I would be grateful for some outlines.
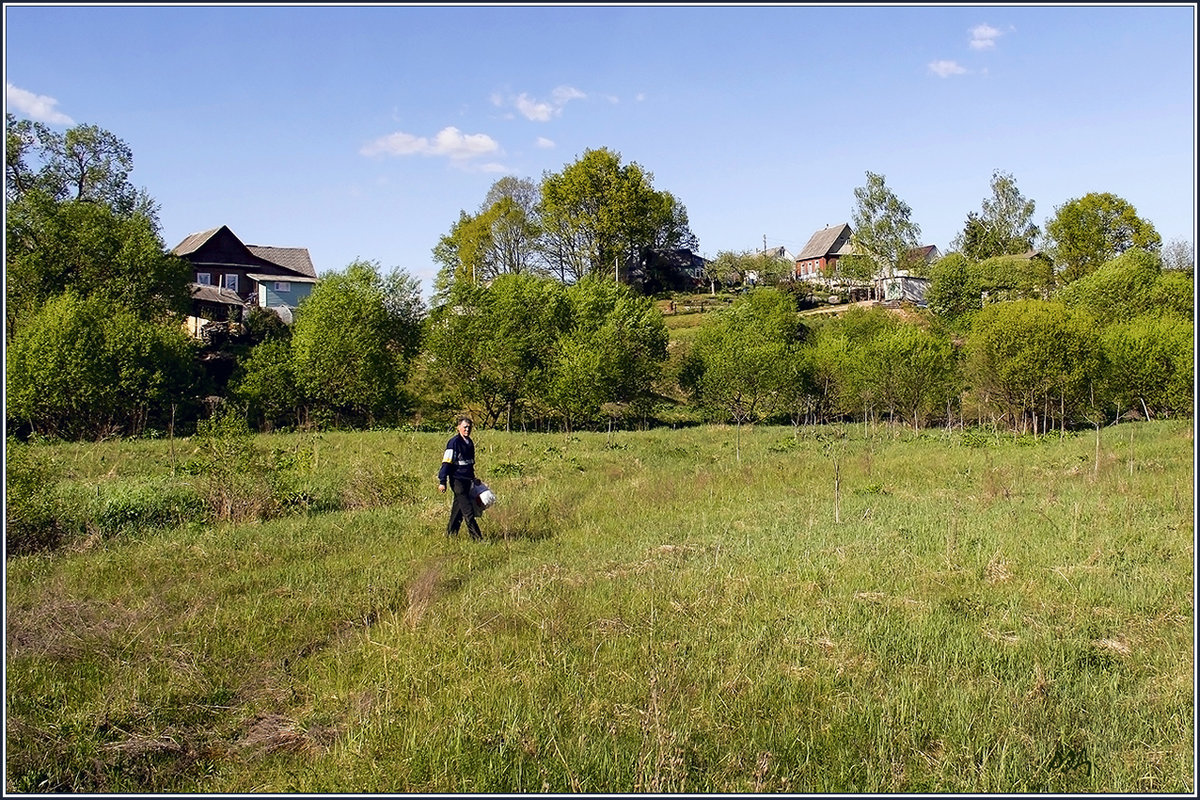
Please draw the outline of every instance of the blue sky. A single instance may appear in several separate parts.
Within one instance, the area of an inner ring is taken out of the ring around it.
[[[507,174],[537,180],[576,161],[588,149],[607,147],[652,173],[654,189],[671,192],[684,204],[704,255],[782,245],[797,253],[816,229],[852,219],[855,190],[874,172],[911,208],[925,243],[947,250],[970,212],[979,210],[995,169],[1011,173],[1041,224],[1064,202],[1091,192],[1111,192],[1127,200],[1168,240],[1196,238],[1196,6],[627,5],[588,6],[228,5],[88,6],[8,4],[5,8],[6,109],[61,129],[86,122],[109,130],[129,144],[135,157],[131,181],[159,201],[164,243],[171,248],[190,233],[226,224],[247,244],[308,248],[319,273],[340,270],[359,257],[409,271],[428,287],[437,268],[430,251],[464,211],[477,213],[492,182]]]

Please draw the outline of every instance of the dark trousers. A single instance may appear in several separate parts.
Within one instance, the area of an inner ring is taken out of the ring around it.
[[[474,503],[471,494],[473,480],[452,478],[448,481],[453,492],[454,498],[447,530],[447,536],[457,536],[464,519],[470,536],[474,539],[482,539],[482,534],[476,519]]]

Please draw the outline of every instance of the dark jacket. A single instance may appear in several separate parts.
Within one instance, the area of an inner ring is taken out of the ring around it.
[[[474,442],[457,433],[447,442],[438,476],[439,484],[446,486],[448,479],[465,479],[473,482],[475,478],[474,470],[475,454]]]

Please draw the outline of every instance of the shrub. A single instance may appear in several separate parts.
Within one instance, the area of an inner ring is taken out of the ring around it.
[[[8,555],[20,555],[53,548],[58,545],[65,533],[59,519],[55,490],[61,478],[61,468],[53,460],[39,454],[31,447],[10,438],[6,446],[6,505],[5,512],[6,546]]]
[[[101,534],[109,536],[183,524],[209,515],[210,509],[192,486],[157,479],[156,481],[117,485],[108,489],[96,512],[95,523]]]

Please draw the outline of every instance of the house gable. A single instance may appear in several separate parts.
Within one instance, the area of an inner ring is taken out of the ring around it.
[[[847,223],[841,223],[815,232],[805,246],[796,257],[796,276],[802,279],[820,277],[835,265],[838,258],[852,252],[851,229]]]

